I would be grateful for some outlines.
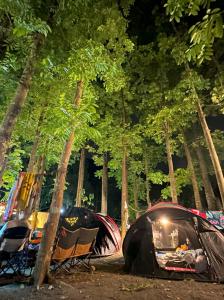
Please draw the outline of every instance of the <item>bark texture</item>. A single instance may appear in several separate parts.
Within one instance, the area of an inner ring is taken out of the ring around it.
[[[135,218],[138,219],[140,215],[139,210],[138,200],[139,190],[139,179],[137,176],[134,181],[133,192],[134,204],[135,214]]]
[[[108,189],[108,158],[107,153],[104,153],[103,158],[103,165],[102,182],[102,188],[101,205],[101,213],[107,215],[107,211]]]
[[[82,149],[80,155],[79,171],[78,178],[77,190],[76,197],[76,205],[77,207],[81,207],[82,206],[81,199],[83,188],[84,182],[85,164],[85,149]]]
[[[195,171],[191,154],[189,147],[186,141],[184,142],[184,146],[185,154],[187,159],[188,169],[190,173],[191,180],[194,194],[195,204],[196,208],[199,210],[203,209],[200,194],[197,179]]]
[[[145,153],[144,161],[145,163],[145,185],[146,195],[146,199],[148,207],[149,209],[152,205],[150,198],[150,184],[148,179],[148,175],[149,171],[148,162],[147,153]]]
[[[166,144],[167,158],[169,170],[169,174],[170,184],[171,194],[172,202],[174,203],[178,203],[176,185],[176,181],[174,173],[174,169],[172,157],[172,153],[170,141],[169,127],[168,123],[165,123],[165,138]]]
[[[198,160],[201,174],[204,190],[208,207],[209,210],[215,210],[216,208],[216,201],[213,189],[209,178],[208,171],[204,157],[204,155],[200,146],[199,146],[195,148],[195,150]]]
[[[121,236],[122,240],[123,240],[126,234],[127,229],[128,225],[128,181],[127,162],[127,156],[126,149],[125,146],[123,150],[122,169],[122,190],[121,209]]]

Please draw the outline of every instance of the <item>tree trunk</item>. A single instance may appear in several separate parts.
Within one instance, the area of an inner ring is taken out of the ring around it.
[[[58,224],[60,216],[60,211],[62,206],[63,200],[63,196],[65,185],[65,181],[67,170],[67,168],[71,153],[74,140],[74,132],[72,131],[68,140],[65,145],[58,169],[57,174],[54,191],[51,204],[50,209],[48,220],[46,226],[45,224],[44,233],[41,242],[36,262],[33,276],[34,280],[34,285],[38,288],[43,282],[47,273],[48,273],[49,269],[53,246],[56,234]]]
[[[81,150],[80,157],[79,171],[78,178],[77,190],[76,197],[76,207],[80,207],[82,206],[81,199],[83,189],[84,181],[85,162],[85,150],[84,148]]]
[[[176,182],[175,176],[174,173],[174,169],[173,164],[171,147],[170,142],[169,126],[167,122],[165,124],[165,136],[166,146],[167,156],[169,171],[170,186],[172,202],[174,203],[178,203],[177,197]]]
[[[30,85],[33,73],[37,55],[41,41],[42,37],[40,34],[36,34],[34,38],[33,46],[32,46],[30,54],[25,67],[17,88],[16,93],[9,107],[7,112],[1,125],[0,132],[0,173],[4,161],[6,152],[10,145],[11,138],[13,130],[20,112],[26,100]]]
[[[37,168],[35,171],[36,179],[34,190],[35,194],[30,196],[29,203],[24,212],[25,215],[27,219],[29,218],[34,211],[38,211],[39,206],[40,198],[41,191],[44,178],[45,162],[45,158],[43,155],[39,157]]]
[[[145,152],[144,160],[145,164],[145,181],[146,195],[146,199],[148,207],[149,209],[152,206],[150,198],[150,184],[148,178],[149,169],[148,166],[148,161],[146,151]]]
[[[138,219],[140,215],[139,212],[138,198],[139,190],[139,177],[136,177],[134,181],[133,192],[134,204],[135,214],[135,218]]]
[[[190,175],[192,183],[193,191],[194,193],[195,205],[198,210],[200,210],[203,208],[202,205],[200,194],[198,186],[197,178],[196,176],[194,167],[191,155],[190,150],[186,141],[184,141],[184,147],[186,158],[187,158],[188,168]]]
[[[224,179],[222,170],[220,162],[213,142],[211,134],[206,121],[205,115],[202,109],[199,97],[194,84],[194,79],[193,81],[191,70],[188,64],[186,66],[186,70],[188,71],[191,78],[192,91],[196,101],[196,106],[200,123],[203,131],[206,142],[209,152],[213,166],[215,173],[217,182],[219,189],[220,194],[222,203],[222,208],[224,208]]]
[[[204,189],[207,202],[209,211],[210,210],[215,210],[216,208],[216,202],[214,192],[211,184],[210,181],[206,164],[204,157],[204,156],[200,147],[201,146],[199,146],[195,148],[196,154],[197,155],[201,173],[203,184]]]
[[[39,178],[38,183],[37,191],[36,195],[33,209],[35,210],[33,211],[37,211],[39,210],[41,194],[44,179],[46,163],[46,158],[43,154],[40,158],[40,167],[38,173]]]
[[[101,205],[101,213],[105,215],[107,215],[107,204],[108,186],[108,158],[107,153],[104,153],[103,158],[103,166],[102,183],[102,188]]]
[[[209,152],[211,158],[215,173],[218,185],[221,198],[222,202],[222,206],[224,209],[224,181],[223,174],[221,166],[215,147],[212,139],[211,134],[206,121],[205,116],[202,109],[199,99],[198,98],[197,105],[197,109],[200,122],[202,127],[206,142]]]
[[[126,148],[125,146],[123,150],[122,169],[122,190],[121,209],[121,235],[122,241],[124,238],[127,230],[128,224],[128,183],[127,164],[127,157]]]
[[[30,156],[29,163],[28,162],[27,172],[31,173],[35,173],[35,165],[37,157],[35,156],[37,156],[37,152],[40,139],[40,132],[38,132],[40,131],[36,132],[35,140],[34,140]]]
[[[42,109],[37,125],[35,133],[35,138],[33,144],[29,161],[27,169],[27,172],[31,173],[35,173],[35,170],[34,170],[37,157],[37,152],[41,136],[40,127],[43,121],[44,113],[45,107],[46,109],[46,104],[45,104]]]
[[[49,275],[49,269],[52,252],[53,247],[60,215],[60,211],[62,206],[63,200],[63,196],[65,185],[65,181],[67,170],[68,164],[70,157],[74,140],[74,132],[72,128],[68,141],[66,142],[58,168],[56,180],[54,188],[54,192],[52,198],[48,220],[45,226],[43,238],[42,238],[33,274],[34,284],[37,289],[42,284],[46,276]],[[83,89],[83,81],[78,81],[76,93],[74,101],[76,106],[80,105]]]

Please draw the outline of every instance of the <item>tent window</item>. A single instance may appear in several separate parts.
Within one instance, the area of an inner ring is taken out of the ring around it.
[[[164,268],[167,270],[183,271],[196,272],[202,272],[206,271],[208,266],[206,256],[205,256],[191,220],[170,220],[164,217],[161,217],[152,223],[153,240],[155,251],[157,261],[160,267]]]

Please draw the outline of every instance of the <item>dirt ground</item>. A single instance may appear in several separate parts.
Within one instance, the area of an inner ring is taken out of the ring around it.
[[[150,299],[155,300],[171,299],[180,300],[219,300],[224,299],[224,285],[220,284],[196,282],[192,280],[176,281],[163,280],[144,278],[125,274],[123,271],[123,261],[121,256],[117,255],[105,259],[95,260],[92,264],[97,267],[93,274],[81,271],[76,271],[71,274],[59,273],[56,277],[55,283],[51,285],[46,284],[37,291],[33,287],[21,282],[19,283],[8,284],[0,287],[0,299],[3,300],[29,300],[70,299],[112,299],[116,300],[131,299],[146,300]]]

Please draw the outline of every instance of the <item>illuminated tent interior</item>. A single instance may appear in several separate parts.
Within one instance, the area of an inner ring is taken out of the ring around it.
[[[123,244],[123,251],[126,271],[135,274],[151,277],[180,279],[191,278],[198,280],[220,282],[224,281],[224,237],[220,231],[207,221],[181,206],[170,203],[159,203],[151,208],[134,223],[128,231]]]

